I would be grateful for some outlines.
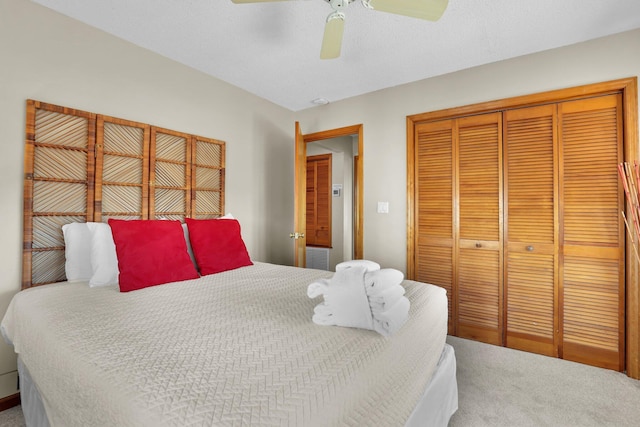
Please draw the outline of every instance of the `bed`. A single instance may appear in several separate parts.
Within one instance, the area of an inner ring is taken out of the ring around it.
[[[306,287],[315,280],[332,276],[331,272],[262,263],[251,260],[242,240],[239,221],[224,212],[224,142],[34,101],[27,101],[24,195],[23,290],[14,296],[1,323],[2,336],[17,352],[22,406],[27,426],[317,426],[445,426],[458,407],[454,350],[445,343],[447,327],[447,296],[443,288],[407,280],[401,283],[410,302],[409,320],[389,338],[371,330],[315,325],[311,318],[322,297],[309,299]]]
[[[28,425],[76,426],[245,425],[445,425],[457,407],[454,354],[446,343],[447,298],[443,288],[411,281],[402,283],[411,302],[410,319],[396,335],[387,338],[369,330],[314,325],[310,319],[316,301],[306,297],[306,285],[317,278],[332,275],[328,272],[254,262],[249,266],[207,276],[124,293],[115,286],[91,287],[82,282],[64,282],[23,290],[13,298],[2,323],[2,332],[19,356],[25,415]],[[39,405],[46,415],[36,412]]]

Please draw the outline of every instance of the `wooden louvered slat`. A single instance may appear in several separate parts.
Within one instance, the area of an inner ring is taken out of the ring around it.
[[[67,180],[82,183],[86,185],[87,177],[87,150],[51,148],[47,146],[39,146],[35,153],[34,164],[34,179],[42,178],[55,177],[60,180]]]
[[[189,161],[188,144],[189,135],[175,132],[164,129],[153,128],[151,132],[154,132],[154,142],[156,160],[172,161],[177,163],[184,164]]]
[[[309,162],[309,157],[307,157],[306,189],[306,233],[305,231],[307,245],[314,245],[316,237],[316,229],[317,219],[316,215],[317,211],[316,206],[316,169],[318,165],[317,162]]]
[[[499,332],[500,328],[500,319],[499,312],[501,307],[498,272],[500,271],[500,253],[496,250],[468,249],[460,248],[458,256],[458,323],[457,327],[459,336],[475,339],[495,344],[500,344],[501,338]]]
[[[566,256],[563,280],[564,292],[563,354],[566,359],[592,364],[611,369],[619,369],[620,347],[619,332],[620,328],[619,313],[620,308],[619,283],[619,263],[617,259],[604,259],[596,260],[592,258]]]
[[[104,131],[102,141],[104,153],[112,153],[122,156],[134,156],[140,158],[145,157],[144,134],[146,125],[136,123],[119,119],[109,118],[102,116],[103,126]]]
[[[155,188],[170,188],[174,189],[185,190],[187,181],[186,176],[187,164],[175,164],[156,160],[155,175]]]
[[[557,345],[555,339],[556,309],[555,298],[556,290],[554,286],[555,280],[553,246],[551,246],[550,254],[528,253],[507,249],[507,274],[506,291],[507,295],[506,334],[506,346],[553,356],[557,355]]]
[[[418,254],[418,261],[417,280],[427,283],[442,287],[446,290],[448,298],[448,334],[454,334],[455,319],[453,316],[454,311],[453,274],[453,247],[440,246],[436,244],[417,244]]]
[[[618,370],[623,366],[624,294],[623,282],[624,236],[619,213],[623,206],[619,187],[616,167],[622,157],[622,140],[620,132],[620,98],[616,94],[592,99],[562,103],[559,108],[562,144],[563,222],[562,220],[564,258],[562,282],[563,314],[563,358]]]
[[[156,206],[156,216],[164,218],[168,215],[177,216],[184,218],[186,214],[185,194],[185,190],[179,190],[160,188],[156,188],[155,192]]]
[[[457,293],[458,335],[495,344],[502,344],[502,251],[500,243],[501,237],[501,159],[501,114],[491,113],[457,120],[457,142],[458,150],[456,172],[458,179],[456,192],[458,203],[458,245],[457,268],[458,272]]]
[[[331,154],[322,154],[307,157],[307,192],[306,203],[307,209],[306,232],[307,246],[331,247],[331,162],[332,158]]]
[[[33,252],[33,269],[31,277],[32,282],[32,286],[57,282],[65,280],[65,255],[64,248],[56,248],[47,250]]]
[[[64,242],[61,229],[64,224],[81,220],[85,221],[93,217],[93,199],[95,124],[95,115],[85,112],[29,100],[27,100],[27,111],[25,151],[24,210],[23,278],[22,283],[23,288],[64,280]]]
[[[553,356],[558,355],[558,346],[555,332],[558,323],[557,304],[557,283],[555,271],[557,248],[555,244],[555,162],[554,149],[556,142],[556,107],[551,105],[505,111],[505,134],[504,149],[506,226],[505,230],[506,248],[506,280],[505,284],[506,312],[506,346]]]
[[[416,131],[416,154],[417,161],[415,185],[416,189],[416,206],[418,210],[416,233],[416,279],[442,287],[447,291],[449,315],[448,332],[454,335],[456,314],[453,266],[453,172],[453,135],[452,120],[418,125]]]
[[[38,143],[43,145],[50,144],[66,148],[78,148],[82,150],[87,150],[87,137],[90,133],[90,128],[91,122],[86,118],[84,113],[33,101],[38,104],[35,112],[35,123],[33,123],[34,138]],[[74,114],[79,112],[79,116]]]
[[[142,187],[143,175],[142,171],[145,159],[136,157],[129,157],[113,154],[105,154],[103,157],[103,176],[102,174],[103,185],[128,185]]]
[[[99,115],[97,119],[96,181],[95,192],[96,208],[95,221],[104,221],[109,218],[127,219],[131,218],[148,219],[149,179],[149,163],[150,125]]]
[[[221,141],[199,137],[194,137],[192,141],[191,204],[191,216],[197,218],[215,218],[224,215],[224,207],[225,199],[224,195],[225,181],[225,144]]]
[[[451,122],[443,124],[439,123],[430,126],[422,125],[418,127],[417,150],[418,154],[417,181],[418,209],[421,214],[418,218],[418,236],[440,237],[452,239],[453,230],[452,226],[453,222],[452,199],[453,191],[452,164],[452,133]],[[429,129],[435,126],[433,130]]]
[[[110,217],[119,216],[123,216],[141,218],[142,191],[139,186],[112,185],[103,185],[103,190],[102,194],[103,200],[102,206],[103,210],[102,214]]]

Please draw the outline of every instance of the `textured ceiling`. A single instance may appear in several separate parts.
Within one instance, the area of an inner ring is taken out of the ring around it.
[[[341,58],[321,61],[319,55],[326,17],[333,9],[323,0],[305,0],[247,4],[235,4],[228,0],[31,0],[138,45],[223,80],[293,111],[313,107],[312,99],[325,98],[330,102],[458,70],[579,42],[640,27],[640,0],[449,0],[449,6],[439,21],[432,22],[365,9],[358,0],[346,8],[345,30]]]

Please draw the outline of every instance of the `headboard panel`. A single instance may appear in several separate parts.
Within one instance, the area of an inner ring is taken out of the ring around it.
[[[95,188],[96,202],[96,213],[95,218],[96,222],[105,221],[109,218],[126,219],[148,219],[149,175],[150,125],[102,116],[98,116],[97,123],[96,148],[96,184]]]
[[[23,280],[22,287],[64,280],[64,243],[60,227],[66,223],[93,220],[93,201],[95,122],[96,116],[92,113],[55,106],[29,100],[27,106],[24,176],[24,208]]]
[[[224,213],[225,142],[197,136],[130,121],[28,100],[27,110],[25,152],[24,199],[23,288],[65,280],[64,240],[61,229],[62,225],[73,222],[106,221],[110,218],[127,219],[153,219],[216,218]]]

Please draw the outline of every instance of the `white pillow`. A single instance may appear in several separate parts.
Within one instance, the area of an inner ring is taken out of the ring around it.
[[[115,245],[110,226],[105,223],[89,222],[87,225],[92,235],[91,242],[91,257],[92,275],[89,281],[89,286],[94,287],[118,284],[118,278],[119,274],[117,257]]]
[[[197,270],[198,270],[197,263],[196,263],[192,247],[190,241],[188,229],[186,222],[181,224],[183,230],[184,236],[186,242],[188,253],[190,257],[192,262]]]
[[[91,245],[92,235],[86,223],[70,223],[62,226],[62,230],[65,244],[65,271],[66,277],[68,282],[88,281],[92,278],[91,251]]]

